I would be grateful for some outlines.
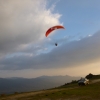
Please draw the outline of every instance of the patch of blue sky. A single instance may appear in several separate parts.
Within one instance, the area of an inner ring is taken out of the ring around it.
[[[100,30],[100,13],[99,15],[100,7],[99,5],[100,1],[98,0],[83,0],[85,1],[81,0],[55,0],[57,1],[49,0],[53,3],[52,4],[56,2],[58,3],[56,4],[54,12],[57,13],[61,14],[62,15],[60,19],[60,22],[63,23],[63,24],[66,29],[65,31],[60,31],[55,33],[57,33],[60,35],[56,35],[55,34],[54,39],[55,37],[59,39],[60,38],[67,35],[68,36],[74,38],[71,40],[82,38],[83,36],[83,38],[89,35],[89,34],[93,35],[95,33]],[[59,34],[60,33],[62,34]]]

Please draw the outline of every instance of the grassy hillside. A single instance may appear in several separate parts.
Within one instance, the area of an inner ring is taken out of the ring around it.
[[[34,92],[24,93],[17,93],[10,95],[6,95],[8,96],[2,95],[0,98],[0,100],[100,100],[100,81],[95,81],[95,82],[90,84],[86,86],[78,86],[77,82],[72,82],[68,84],[66,84],[62,86],[56,88],[45,90],[38,91]],[[91,78],[91,81],[95,80],[94,79],[98,80],[96,79],[100,79],[100,77],[96,76],[99,78],[94,77],[96,78]]]
[[[61,87],[53,89],[52,89],[41,91],[34,92],[24,93],[15,94],[2,97],[4,96],[2,96],[1,95],[0,100],[100,100],[100,82],[96,82],[96,83],[88,85],[89,86],[82,86],[80,87],[76,84],[70,84],[68,87],[68,85]]]

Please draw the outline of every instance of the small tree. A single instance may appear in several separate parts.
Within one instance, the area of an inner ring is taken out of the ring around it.
[[[93,76],[93,74],[89,73],[91,74],[89,74],[84,78],[91,79]]]

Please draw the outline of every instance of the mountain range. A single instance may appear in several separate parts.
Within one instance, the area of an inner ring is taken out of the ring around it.
[[[66,75],[67,76],[43,76],[35,78],[21,78],[17,77],[9,78],[0,78],[0,94],[5,94],[3,93],[7,94],[11,94],[15,92],[23,92],[34,91],[48,89],[52,88],[57,87],[64,84],[72,81],[73,80],[77,80],[81,78],[79,77],[74,77]]]

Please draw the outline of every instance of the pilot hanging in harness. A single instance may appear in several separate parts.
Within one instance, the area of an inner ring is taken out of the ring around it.
[[[55,47],[56,46],[59,44],[55,43]]]

